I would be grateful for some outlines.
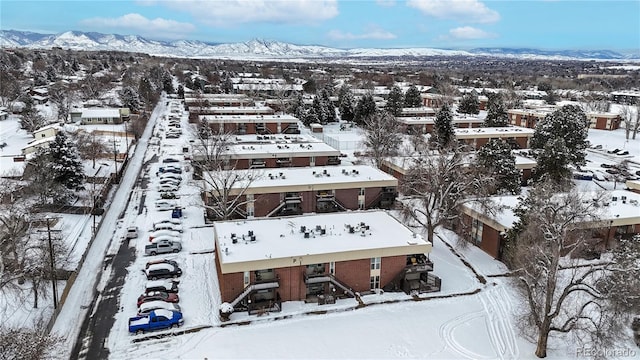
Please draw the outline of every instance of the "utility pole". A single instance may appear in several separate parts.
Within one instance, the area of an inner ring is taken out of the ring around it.
[[[113,135],[113,143],[114,161],[115,171],[114,180],[117,184],[118,182],[118,175],[117,158],[117,154],[118,154],[116,146],[116,142],[115,133]]]
[[[54,310],[57,309],[57,294],[56,285],[57,279],[55,269],[53,251],[53,245],[52,241],[50,224],[49,220],[52,218],[46,216],[48,238],[49,252],[51,271],[52,286],[53,294],[53,302]]]

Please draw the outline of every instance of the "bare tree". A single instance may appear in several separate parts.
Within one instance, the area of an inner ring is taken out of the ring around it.
[[[514,282],[518,293],[526,305],[519,322],[523,334],[536,340],[537,345],[535,353],[538,357],[546,357],[549,337],[555,333],[571,333],[579,344],[588,344],[596,348],[604,348],[611,346],[623,336],[628,317],[611,304],[609,294],[597,286],[598,282],[606,282],[614,274],[629,272],[632,279],[640,277],[640,266],[636,263],[633,267],[621,268],[616,258],[585,265],[580,258],[584,252],[593,249],[593,228],[606,227],[598,218],[597,204],[602,202],[599,196],[591,194],[588,199],[574,190],[567,193],[558,193],[557,185],[551,182],[542,182],[532,189],[515,212],[521,217],[514,227],[519,230],[511,242],[507,255],[516,275]],[[617,286],[626,287],[627,294],[637,293],[637,289],[629,288],[634,282],[624,284],[618,281]],[[637,247],[633,255],[637,261],[638,252]]]
[[[262,175],[256,170],[235,170],[236,162],[232,157],[230,150],[231,140],[231,134],[220,132],[216,133],[204,122],[199,125],[199,129],[195,135],[196,141],[193,148],[194,175],[199,177],[197,184],[205,198],[204,206],[209,217],[218,220],[225,220],[230,219],[242,212],[242,207],[247,205],[251,200],[246,197],[246,192],[253,182]]]
[[[404,176],[401,187],[403,194],[407,195],[409,199],[405,204],[403,211],[405,216],[413,219],[427,230],[428,240],[433,243],[435,229],[439,226],[449,224],[459,219],[461,205],[474,199],[483,198],[488,189],[492,188],[493,177],[487,176],[479,176],[472,165],[465,160],[463,148],[457,147],[440,150],[426,150],[421,152],[422,156],[415,158],[414,163]]]
[[[47,122],[43,116],[36,110],[34,110],[22,114],[19,121],[21,129],[23,129],[30,133],[32,133],[47,124]]]
[[[380,111],[370,117],[364,119],[364,125],[365,135],[363,144],[368,151],[376,167],[380,168],[381,164],[385,157],[397,155],[400,146],[402,142],[402,138],[400,134],[399,123],[389,112]]]
[[[627,141],[630,135],[632,136],[632,139],[636,139],[636,135],[640,129],[640,100],[634,105],[625,105],[621,106],[620,111],[620,115],[625,127],[625,134]]]
[[[96,165],[96,159],[103,155],[108,153],[109,149],[107,143],[102,139],[96,136],[94,132],[90,133],[82,131],[78,131],[72,135],[72,140],[76,145],[79,153],[82,159],[88,159],[92,160],[92,165],[94,169]]]
[[[46,330],[45,322],[41,319],[33,328],[21,327],[15,327],[4,325],[0,325],[0,359],[7,360],[29,360],[52,359],[57,359],[63,343],[64,338],[57,335],[51,335]]]

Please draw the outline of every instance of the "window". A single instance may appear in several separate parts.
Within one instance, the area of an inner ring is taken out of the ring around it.
[[[376,258],[371,258],[371,270],[375,270],[380,269],[381,259],[380,257],[374,257]]]
[[[360,188],[359,193],[360,196],[364,196],[365,194],[365,188]]]
[[[472,219],[472,228],[471,235],[472,239],[475,244],[480,244],[482,241],[483,224],[480,220],[476,219]]]
[[[335,262],[330,262],[329,265],[329,272],[331,275],[335,275]]]
[[[250,283],[250,272],[245,270],[243,280],[244,287],[247,287]]]
[[[380,276],[378,275],[374,276],[371,276],[370,279],[370,289],[376,289],[380,288]]]

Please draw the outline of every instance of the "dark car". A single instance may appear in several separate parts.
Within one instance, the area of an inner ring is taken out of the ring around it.
[[[153,280],[170,278],[174,278],[178,277],[182,275],[182,270],[176,265],[170,263],[162,262],[164,263],[151,264],[144,270],[145,274],[149,280]]]
[[[172,280],[166,279],[162,279],[158,280],[150,280],[146,283],[145,288],[145,292],[154,291],[162,291],[170,293],[177,293],[179,289],[178,288],[178,282]]]
[[[138,307],[143,303],[151,301],[162,301],[174,303],[179,303],[179,298],[178,294],[174,293],[169,293],[162,291],[149,291],[139,296],[137,300],[137,305]]]

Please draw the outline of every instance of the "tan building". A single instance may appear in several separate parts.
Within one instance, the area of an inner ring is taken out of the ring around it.
[[[353,297],[380,289],[413,292],[440,291],[440,279],[431,274],[434,265],[427,258],[432,245],[384,211],[356,212],[220,222],[215,222],[216,266],[222,301],[228,303],[237,311],[247,310],[251,315],[265,311],[280,311],[282,301],[297,301],[316,302],[321,304],[334,302],[336,298]]]

